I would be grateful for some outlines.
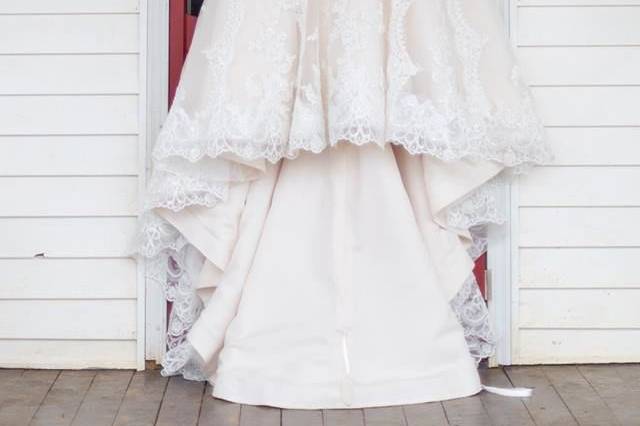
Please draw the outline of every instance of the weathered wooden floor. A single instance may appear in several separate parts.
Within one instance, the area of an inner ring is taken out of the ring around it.
[[[527,399],[507,398],[485,393],[469,398],[437,403],[371,409],[304,411],[238,405],[214,399],[202,383],[187,382],[179,378],[165,379],[156,371],[135,373],[130,371],[70,371],[0,370],[0,426],[35,425],[160,425],[181,426],[196,425],[229,426],[383,426],[503,425],[507,426],[530,425],[640,425],[640,365],[599,365],[595,366],[545,366],[482,370],[484,384],[498,386],[527,386],[535,388],[534,397]]]

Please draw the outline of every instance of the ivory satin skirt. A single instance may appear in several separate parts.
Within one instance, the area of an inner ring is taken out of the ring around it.
[[[292,408],[330,408],[380,406],[450,399],[475,394],[481,389],[475,363],[466,345],[464,332],[449,303],[471,272],[473,264],[459,235],[438,225],[432,216],[430,198],[438,199],[438,192],[455,192],[455,187],[432,185],[425,178],[429,164],[399,148],[355,145],[343,143],[320,154],[304,154],[296,160],[284,160],[269,167],[261,179],[232,186],[228,201],[213,208],[189,208],[176,213],[164,209],[160,214],[181,232],[206,258],[197,285],[207,304],[186,338],[206,366],[216,397],[236,402]],[[497,165],[470,165],[488,178],[501,169]]]

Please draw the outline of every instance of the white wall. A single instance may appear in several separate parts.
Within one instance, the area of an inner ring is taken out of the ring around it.
[[[139,0],[29,0],[31,1],[0,1],[0,183],[0,367],[139,367],[144,365],[144,324],[139,324],[145,316],[137,297],[142,269],[126,255],[136,220],[138,195],[144,168],[140,153],[144,151],[144,115],[140,106],[144,98],[141,58],[144,54]]]
[[[640,361],[640,162],[640,0],[511,0],[511,30],[523,70],[535,93],[557,157],[555,165],[539,169],[516,185],[512,199],[514,222],[512,232],[514,280],[513,285],[512,362],[516,364],[538,363],[619,362]]]

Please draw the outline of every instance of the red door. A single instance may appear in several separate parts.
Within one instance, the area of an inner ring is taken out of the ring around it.
[[[193,35],[198,14],[204,0],[170,0],[170,58],[169,65],[170,69],[169,76],[169,102],[173,100],[179,79],[183,64],[190,46]],[[477,260],[474,270],[478,283],[482,292],[486,296],[485,272],[487,265],[487,256],[486,254]]]

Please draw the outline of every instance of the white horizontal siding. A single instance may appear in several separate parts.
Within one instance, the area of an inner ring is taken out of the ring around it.
[[[520,261],[520,288],[538,288],[542,287],[555,288],[640,288],[640,280],[637,273],[637,267],[640,256],[640,247],[562,247],[556,248],[534,247],[532,248],[521,248],[519,253]]]
[[[136,223],[136,219],[132,217],[74,217],[8,218],[0,218],[0,235],[4,235],[0,242],[0,258],[13,258],[46,257],[58,258],[113,257],[126,257],[130,252],[130,246]]]
[[[512,241],[516,272],[513,287],[512,362],[517,363],[627,362],[640,360],[640,277],[636,271],[640,258],[640,112],[640,0],[513,0],[511,25],[518,56],[526,78],[532,86],[556,156],[556,162],[521,179],[514,194],[514,214],[518,225]]]
[[[134,175],[138,173],[138,134],[129,135],[80,135],[0,136],[0,141],[3,155],[0,156],[0,170],[7,176],[41,176],[64,175],[68,176],[77,175],[87,176],[98,175]]]
[[[137,0],[102,0],[98,2],[91,2],[84,0],[66,0],[62,1],[40,0],[31,0],[28,2],[4,2],[0,3],[0,14],[64,14],[109,13],[135,13],[139,12],[139,4]]]
[[[622,2],[612,2],[608,5],[591,5],[587,7],[583,4],[576,4],[572,6],[558,6],[554,5],[534,7],[518,7],[517,26],[519,46],[581,46],[626,45],[631,46],[640,44],[640,33],[638,33],[638,22],[640,22],[640,9],[635,5],[627,6]]]
[[[524,75],[530,84],[537,85],[565,85],[569,86],[582,85],[586,86],[597,85],[635,85],[640,84],[640,76],[637,71],[640,67],[640,46],[604,46],[600,47],[592,46],[571,47],[555,46],[545,46],[541,47],[523,47],[518,50],[518,58],[523,70]]]
[[[23,368],[27,365],[32,368],[62,368],[73,369],[96,368],[132,368],[132,359],[136,358],[137,345],[135,340],[114,340],[60,339],[56,340],[40,339],[0,339],[0,354],[2,354],[2,366],[9,368]]]
[[[139,19],[138,14],[41,14],[28,15],[9,14],[0,16],[0,27],[6,33],[13,36],[0,38],[0,54],[56,54],[137,53],[139,49]]]
[[[554,151],[555,158],[554,165],[559,166],[600,166],[604,165],[621,166],[640,166],[640,126],[612,127],[606,126],[594,127],[562,127],[548,128],[547,132]]]
[[[51,135],[138,134],[138,95],[91,95],[81,96],[67,95],[63,96],[27,95],[25,96],[0,96],[0,114],[3,118],[2,130],[4,135]]]
[[[136,340],[136,299],[118,300],[108,300],[104,299],[90,300],[63,300],[59,299],[27,300],[8,299],[0,302],[0,339],[63,339],[86,340]]]
[[[27,2],[1,2],[0,7],[0,28],[12,36],[0,38],[0,197],[0,269],[4,272],[0,289],[0,367],[79,368],[98,367],[131,368],[141,366],[140,304],[138,298],[140,267],[129,255],[137,218],[142,159],[138,157],[145,143],[140,113],[145,89],[140,71],[141,36],[140,0],[104,0],[97,2],[73,0],[35,0]]]
[[[138,204],[138,180],[136,176],[124,176],[102,177],[82,176],[84,177],[6,177],[0,179],[0,191],[3,195],[3,202],[0,206],[0,216],[6,215],[30,217],[63,216],[133,216],[137,214]]]
[[[22,258],[8,259],[0,259],[0,268],[3,272],[3,284],[0,288],[0,300],[19,297],[25,299],[78,299],[82,300],[101,299],[136,299],[136,287],[130,284],[136,282],[137,266],[133,259],[117,258],[110,259],[92,258]]]
[[[520,363],[532,364],[593,363],[630,362],[638,362],[638,343],[640,339],[640,330],[633,328],[604,328],[600,327],[586,329],[566,328],[522,329],[518,339],[522,356]]]
[[[86,55],[6,55],[0,56],[0,94],[36,95],[43,94],[59,94],[63,95],[80,94],[137,94],[139,90],[138,67],[138,54],[128,54],[96,55],[88,54]]]

